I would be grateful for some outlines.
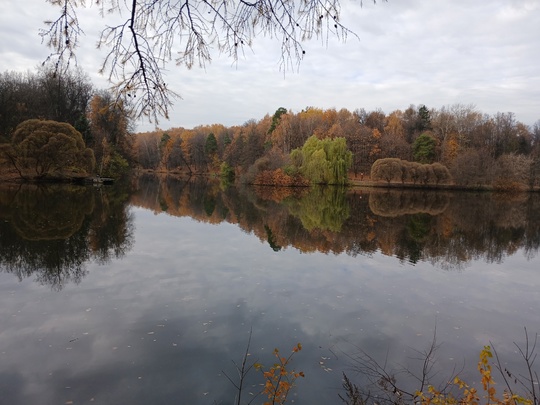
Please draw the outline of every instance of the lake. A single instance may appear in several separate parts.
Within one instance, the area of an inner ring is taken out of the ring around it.
[[[88,187],[65,185],[1,185],[0,193],[0,404],[234,404],[237,391],[230,380],[239,381],[235,365],[240,365],[249,342],[248,364],[258,362],[269,368],[274,362],[274,347],[286,356],[299,341],[304,349],[294,355],[290,368],[305,373],[290,394],[288,404],[339,404],[343,371],[360,386],[367,386],[371,378],[358,370],[365,356],[393,373],[404,387],[415,386],[409,374],[421,374],[423,354],[435,339],[438,346],[432,372],[435,380],[444,381],[455,371],[474,384],[478,379],[476,364],[483,345],[493,344],[506,367],[518,371],[523,368],[516,345],[525,343],[525,327],[531,339],[540,331],[540,196],[536,194],[500,195],[481,193],[319,188],[301,190],[270,188],[234,188],[206,179],[185,180],[147,175],[114,186]],[[261,373],[253,369],[246,376],[242,403],[248,403],[265,382]],[[252,403],[264,403],[262,395]]]

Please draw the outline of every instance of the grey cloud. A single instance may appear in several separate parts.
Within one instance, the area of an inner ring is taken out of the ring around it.
[[[535,34],[540,23],[540,4],[531,0],[502,0],[491,2],[449,1],[390,1],[374,4],[367,2],[361,8],[357,2],[343,1],[342,19],[358,36],[349,35],[346,43],[330,38],[315,39],[305,44],[306,54],[300,66],[285,73],[279,71],[279,44],[268,38],[256,38],[254,46],[236,63],[215,52],[211,64],[204,69],[187,70],[169,63],[166,78],[170,87],[182,95],[183,100],[177,100],[169,121],[160,122],[161,127],[179,126],[190,127],[202,124],[221,123],[228,125],[239,125],[252,118],[259,119],[281,106],[297,111],[309,105],[325,108],[381,108],[388,113],[397,108],[404,109],[410,104],[424,104],[436,108],[453,103],[474,104],[483,112],[491,114],[501,111],[514,111],[518,120],[530,125],[539,119],[540,95],[533,90],[538,87],[540,59],[540,44]],[[54,9],[43,0],[31,0],[23,7],[15,0],[4,2],[0,16],[1,38],[10,38],[0,44],[0,70],[27,69],[39,64],[48,54],[37,35],[41,20],[54,14]],[[79,65],[88,72],[99,87],[107,87],[106,79],[97,74],[104,52],[95,50],[100,25],[104,24],[95,7],[81,12],[81,22],[85,30],[84,45],[79,51]],[[153,124],[139,123],[139,130],[153,129]]]

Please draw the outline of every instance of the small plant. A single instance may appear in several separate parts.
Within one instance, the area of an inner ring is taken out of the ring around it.
[[[291,353],[288,357],[284,357],[280,356],[279,350],[276,348],[273,353],[278,360],[279,361],[266,371],[264,371],[264,367],[259,363],[254,364],[255,370],[262,372],[265,379],[265,385],[262,393],[268,397],[268,401],[263,403],[266,405],[280,405],[285,404],[289,393],[298,377],[304,377],[304,373],[293,370],[289,370],[290,363],[295,353],[299,352],[303,348],[299,342],[293,349]]]
[[[251,404],[259,395],[264,394],[269,399],[262,404],[265,405],[282,405],[286,403],[288,394],[295,385],[295,382],[298,377],[304,377],[304,373],[293,370],[289,370],[292,359],[295,353],[299,352],[303,348],[299,342],[294,348],[288,357],[281,357],[278,349],[276,348],[273,353],[278,360],[271,368],[266,371],[261,363],[255,362],[248,362],[249,350],[251,343],[252,332],[250,331],[249,339],[247,345],[241,364],[234,363],[238,376],[238,382],[235,382],[227,373],[223,372],[226,377],[238,391],[234,403],[237,405],[242,405],[242,394],[247,374],[254,368],[254,369],[263,374],[265,381],[264,388],[251,399],[247,404]]]

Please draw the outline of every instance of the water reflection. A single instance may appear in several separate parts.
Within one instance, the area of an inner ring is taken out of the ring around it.
[[[203,179],[189,180],[144,176],[139,179],[138,191],[132,200],[134,204],[158,212],[165,211],[172,216],[188,216],[207,223],[229,222],[267,242],[270,248],[277,251],[291,247],[303,252],[346,253],[353,256],[371,254],[378,251],[411,263],[427,261],[446,269],[462,269],[473,259],[482,258],[489,262],[501,262],[506,256],[514,254],[518,248],[523,248],[529,257],[536,257],[540,243],[540,198],[537,194],[495,195],[487,193],[437,192],[406,190],[346,190],[332,187],[307,189],[271,188],[221,189],[219,183]]]
[[[217,224],[224,221],[238,226],[246,232],[254,234],[275,252],[294,247],[302,252],[345,253],[352,256],[373,254],[378,251],[406,262],[428,261],[444,269],[463,269],[472,260],[479,259],[499,263],[522,247],[529,259],[536,256],[540,245],[540,199],[537,194],[493,195],[486,193],[462,193],[387,190],[348,190],[337,188],[222,188],[219,182],[206,178],[185,179],[144,175],[136,180],[136,191],[133,195],[124,187],[97,188],[61,185],[36,186],[30,185],[4,186],[0,193],[0,265],[3,270],[14,274],[21,280],[33,276],[41,283],[60,289],[68,282],[79,283],[86,273],[85,263],[92,260],[102,264],[124,255],[133,245],[133,221],[127,205],[130,198],[132,204],[177,217],[190,217],[202,222]]]
[[[104,264],[113,258],[120,258],[131,248],[133,222],[127,206],[128,194],[122,192],[120,188],[96,188],[67,185],[37,185],[24,184],[20,185],[3,186],[0,190],[0,270],[14,274],[21,280],[33,276],[39,283],[51,286],[54,290],[59,290],[68,283],[72,282],[78,284],[86,274],[86,263],[92,259]]]
[[[0,320],[0,389],[4,402],[12,404],[45,403],[148,403],[232,404],[236,391],[221,371],[232,375],[245,350],[249,330],[253,330],[252,358],[271,365],[274,346],[284,352],[299,341],[305,346],[293,365],[307,374],[295,391],[294,404],[339,403],[342,372],[351,370],[347,358],[360,348],[378,360],[405,367],[418,365],[412,360],[431,343],[434,328],[442,345],[436,371],[444,378],[447,370],[460,369],[465,359],[473,375],[479,349],[493,341],[512,370],[515,366],[513,341],[522,342],[523,325],[535,333],[539,324],[538,259],[526,260],[537,255],[539,239],[538,196],[494,197],[487,194],[400,192],[322,189],[222,188],[220,184],[204,178],[190,180],[144,176],[134,183],[135,194],[124,188],[13,189],[0,191]],[[254,372],[245,386],[255,392],[262,380]],[[429,262],[455,269],[471,264],[466,272],[436,270]],[[51,215],[26,209],[16,212],[20,206],[49,209]],[[44,231],[30,231],[34,214]],[[59,208],[42,200],[60,197]],[[44,288],[31,280],[35,278],[59,291]],[[85,278],[78,286],[65,284]],[[24,229],[37,237],[26,239]],[[31,225],[14,227],[16,221]],[[53,227],[64,230],[55,236]]]
[[[449,206],[450,194],[445,192],[405,191],[386,190],[388,191],[372,191],[369,195],[369,208],[376,216],[391,217],[395,217],[425,213],[433,216],[443,214]]]
[[[345,189],[340,187],[313,187],[305,195],[299,198],[289,198],[283,202],[291,214],[299,218],[302,224],[303,228],[310,232],[314,230],[340,232],[343,224],[350,216],[350,209],[346,196]]]

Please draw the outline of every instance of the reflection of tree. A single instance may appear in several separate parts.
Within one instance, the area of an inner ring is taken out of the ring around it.
[[[386,191],[384,192],[374,191],[370,193],[369,200],[370,208],[374,214],[387,217],[395,217],[408,214],[427,213],[431,215],[438,215],[444,212],[448,208],[449,200],[448,194],[439,192],[407,191]]]
[[[99,263],[104,264],[111,260],[111,258],[121,258],[132,248],[133,242],[133,218],[129,210],[127,203],[130,194],[122,187],[107,187],[98,189],[95,195],[96,207],[93,214],[88,235],[88,243],[92,253],[92,257]]]
[[[276,252],[281,250],[283,248],[277,244],[275,240],[275,238],[271,229],[268,225],[264,225],[264,227],[267,233],[267,239],[268,243],[272,249],[272,250],[276,251]]]
[[[313,186],[308,194],[298,199],[286,199],[285,204],[293,215],[301,219],[302,224],[306,230],[311,231],[315,229],[323,230],[329,230],[335,232],[339,232],[344,222],[349,217],[350,212],[346,197],[345,190],[339,187],[327,187]]]
[[[409,262],[414,263],[421,259],[424,246],[428,242],[431,231],[433,229],[432,218],[429,214],[416,214],[407,217],[406,224],[405,226],[401,228],[397,241],[395,253],[398,258],[402,259],[406,258]]]
[[[86,273],[84,264],[90,257],[85,237],[83,232],[76,232],[64,239],[34,240],[25,240],[18,234],[8,221],[2,220],[0,224],[0,265],[4,271],[15,274],[21,280],[35,275],[37,281],[43,284],[51,285],[53,289],[60,289],[69,282],[79,283]],[[83,227],[87,226],[86,222]]]
[[[540,233],[538,230],[540,222],[540,199],[530,196],[525,204],[527,221],[525,225],[524,246],[528,258],[534,258],[540,247]]]
[[[118,188],[98,189],[65,185],[50,185],[44,186],[22,185],[15,187],[3,187],[0,191],[0,269],[16,275],[20,280],[33,276],[39,282],[58,290],[70,282],[79,283],[86,274],[86,263],[94,258],[99,262],[109,261],[111,256],[120,257],[131,247],[133,222],[126,208],[127,194],[117,193]]]
[[[85,217],[93,211],[93,199],[91,195],[91,190],[81,187],[50,185],[46,187],[34,185],[23,185],[16,194],[13,203],[16,209],[12,211],[10,221],[21,237],[28,240],[49,240],[64,239],[69,237],[80,228]]]
[[[133,203],[153,210],[157,213],[162,212],[161,201],[166,202],[168,215],[189,216],[200,221],[215,223],[225,221],[236,224],[246,232],[252,233],[277,252],[291,246],[303,252],[346,253],[350,255],[369,255],[377,251],[413,263],[425,260],[445,269],[462,269],[470,260],[481,259],[491,262],[499,262],[522,247],[529,257],[535,257],[540,246],[540,195],[533,193],[511,196],[492,195],[488,193],[440,192],[421,190],[395,190],[385,191],[347,190],[336,188],[304,188],[300,190],[272,188],[240,188],[230,187],[225,190],[207,179],[157,178],[146,176],[139,179],[138,192],[132,199]]]

